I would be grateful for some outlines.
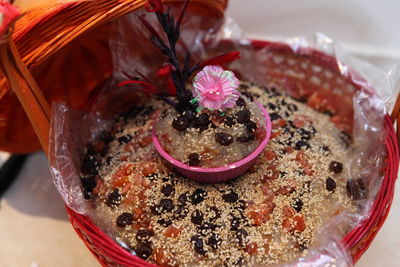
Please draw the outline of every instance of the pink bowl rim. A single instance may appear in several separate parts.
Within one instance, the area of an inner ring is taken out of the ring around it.
[[[255,101],[258,106],[264,115],[266,122],[266,135],[264,139],[254,151],[246,157],[238,161],[222,167],[206,168],[198,167],[194,167],[183,163],[169,155],[162,147],[158,139],[155,128],[153,125],[152,135],[153,143],[156,149],[161,155],[163,158],[178,168],[183,169],[194,172],[201,173],[217,173],[235,169],[240,167],[250,162],[256,158],[265,148],[270,138],[271,134],[271,122],[269,114],[263,106],[263,105]]]

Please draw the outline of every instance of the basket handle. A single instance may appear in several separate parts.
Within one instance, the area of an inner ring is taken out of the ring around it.
[[[400,92],[399,95],[398,95],[393,109],[391,115],[391,119],[393,123],[396,123],[396,133],[398,142],[400,143]]]
[[[48,155],[50,121],[50,106],[33,77],[23,62],[12,38],[13,27],[10,27],[0,40],[0,61],[3,71],[13,90],[19,100],[29,119],[45,153]]]

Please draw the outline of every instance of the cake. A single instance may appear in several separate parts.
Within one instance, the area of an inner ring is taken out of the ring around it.
[[[317,112],[305,104],[283,94],[285,89],[273,84],[264,87],[242,81],[239,91],[251,101],[257,101],[268,110],[272,123],[271,140],[255,164],[245,174],[230,182],[210,185],[198,183],[183,177],[173,171],[173,167],[161,158],[151,142],[151,132],[157,116],[167,105],[163,101],[152,99],[144,106],[134,107],[117,119],[112,130],[103,133],[97,141],[88,145],[82,166],[81,181],[85,195],[95,209],[94,221],[100,225],[106,225],[108,233],[127,249],[143,259],[162,266],[235,266],[264,265],[289,262],[306,253],[308,248],[315,241],[317,233],[330,219],[343,212],[354,210],[352,200],[364,198],[368,193],[362,182],[347,178],[344,171],[347,167],[344,161],[351,147],[347,134],[340,132],[331,121],[329,115]]]

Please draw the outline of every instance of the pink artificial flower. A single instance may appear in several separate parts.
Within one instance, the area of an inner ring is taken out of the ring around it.
[[[233,72],[225,70],[219,66],[207,66],[195,76],[193,81],[194,91],[194,97],[198,102],[200,106],[211,109],[218,109],[222,110],[224,109],[233,107],[238,99],[240,94],[237,90],[239,84],[239,80],[235,76]]]
[[[6,0],[0,0],[0,35],[1,35],[5,34],[8,29],[13,22],[17,19],[20,14],[20,13],[19,9]]]

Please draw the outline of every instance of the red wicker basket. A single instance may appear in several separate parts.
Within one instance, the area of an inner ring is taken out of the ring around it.
[[[356,81],[360,80],[356,73],[351,72],[346,76],[341,75],[336,63],[336,59],[330,56],[315,50],[305,49],[295,52],[285,44],[260,41],[254,41],[247,47],[253,51],[267,51],[274,55],[279,55],[282,59],[278,65],[273,59],[263,62],[269,67],[265,77],[275,80],[284,80],[289,83],[303,85],[303,88],[311,88],[311,92],[301,92],[304,96],[316,90],[331,90],[338,87],[342,88],[340,95],[350,97],[361,87]],[[400,106],[399,99],[391,116],[387,115],[384,122],[384,127],[386,135],[386,146],[387,154],[384,179],[370,212],[369,216],[343,238],[343,246],[349,250],[355,263],[368,248],[387,217],[393,200],[394,188],[399,166],[399,153],[398,140],[393,125],[399,114]],[[105,266],[154,266],[129,253],[104,233],[86,216],[77,213],[67,207],[67,211],[70,217],[71,223],[77,233],[100,263]],[[12,57],[17,59],[6,64],[2,61],[5,76],[9,79],[13,89],[16,93],[18,98],[23,104],[23,108],[28,114],[45,150],[47,151],[48,135],[44,134],[49,126],[41,120],[49,120],[41,93],[30,78],[28,69],[18,64],[19,53],[15,53],[16,48],[11,45]],[[323,72],[317,72],[310,67],[304,68],[304,62],[311,63],[334,74],[331,76],[323,75]],[[42,77],[43,73],[38,67],[34,72],[35,78],[40,80],[40,87],[50,84]],[[210,0],[198,1],[217,9],[225,7],[225,1],[221,1],[218,6]],[[124,4],[124,11],[114,15],[113,19],[134,9],[127,8],[127,1],[115,1]],[[322,88],[310,79],[316,76],[326,85]],[[300,79],[295,75],[288,74],[288,68],[297,73],[304,73],[304,78]],[[221,42],[220,48],[224,49],[230,45],[231,41]],[[30,58],[23,57],[23,63],[29,63],[30,71],[32,66]],[[20,84],[13,84],[12,79],[22,81]],[[23,40],[20,28],[17,37]],[[22,149],[16,145],[16,149],[9,147],[10,151]],[[33,115],[37,113],[42,113],[40,118]],[[27,95],[23,89],[29,90],[31,94]],[[103,75],[96,76],[98,82]],[[54,99],[50,95],[46,101]],[[105,66],[104,71],[110,69]],[[301,90],[298,86],[295,90]],[[32,144],[31,149],[36,147]],[[142,1],[130,1],[134,2],[144,2]],[[11,44],[13,39],[9,38]],[[140,8],[140,3],[136,3]],[[55,53],[60,50],[55,49]],[[60,99],[59,95],[55,99]]]

